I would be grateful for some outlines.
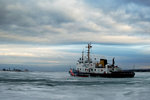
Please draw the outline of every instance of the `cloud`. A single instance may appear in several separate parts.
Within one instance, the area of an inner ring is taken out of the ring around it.
[[[1,5],[0,14],[1,12],[0,21],[0,43],[21,43],[52,44],[75,43],[81,43],[85,42],[90,41],[97,43],[102,43],[102,40],[97,39],[97,36],[102,37],[108,37],[112,40],[110,44],[115,43],[119,43],[113,38],[117,36],[131,37],[140,38],[138,42],[130,40],[129,44],[145,43],[149,43],[149,40],[147,38],[146,40],[138,36],[141,35],[146,34],[146,37],[149,37],[150,28],[150,24],[149,19],[150,19],[149,8],[146,4],[148,2],[144,1],[140,6],[140,1],[136,2],[135,1],[131,2],[127,0],[125,1],[117,1],[113,0],[108,2],[108,0],[104,1],[94,1],[96,2],[81,0],[78,1],[74,0],[70,0],[66,2],[65,0],[31,0],[27,1],[23,0],[17,1],[6,0],[2,0],[0,4]],[[127,43],[126,41],[122,41],[123,44]],[[106,39],[104,42],[109,43]],[[105,5],[107,6],[100,6]]]
[[[113,44],[113,48],[117,48],[116,44],[121,47],[116,49],[116,53],[110,48],[104,47],[100,47],[103,53],[109,57],[114,56],[113,53],[120,59],[129,60],[133,59],[132,55],[137,57],[137,61],[141,60],[140,57],[145,57],[147,54],[149,58],[150,30],[150,8],[149,6],[150,2],[147,0],[111,0],[94,0],[96,1],[90,0],[32,0],[18,0],[14,1],[10,0],[1,0],[0,3],[0,57],[3,58],[1,62],[15,63],[28,64],[26,63],[35,64],[45,64],[49,65],[54,64],[73,64],[77,59],[80,55],[80,52],[84,46],[79,44],[85,44],[91,42],[100,45],[104,45],[108,46]],[[134,48],[123,48],[128,51],[124,51],[122,46],[144,47],[144,50],[135,48],[136,53],[132,52]],[[108,48],[112,50],[107,52]],[[101,52],[97,52],[98,56]],[[130,51],[132,53],[126,53]],[[97,51],[98,49],[94,49]]]
[[[76,48],[72,49],[74,48],[71,46],[41,46],[25,45],[16,45],[13,44],[9,45],[0,45],[0,57],[1,59],[0,64],[5,64],[3,63],[12,64],[26,64],[35,65],[51,65],[49,66],[56,65],[62,65],[74,63],[75,64],[74,60],[76,60],[79,55],[79,53],[78,52],[73,52],[70,50],[74,50],[76,51]],[[70,48],[71,47],[73,48]],[[73,59],[70,59],[71,58]]]

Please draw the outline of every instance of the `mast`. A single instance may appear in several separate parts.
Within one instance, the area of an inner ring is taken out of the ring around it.
[[[112,66],[116,65],[115,64],[115,59],[114,61],[115,58],[115,56],[112,60]]]
[[[90,64],[90,49],[92,48],[91,43],[89,43],[87,49],[88,47],[87,57],[88,55],[88,61]]]
[[[82,63],[84,60],[84,49],[82,52]]]

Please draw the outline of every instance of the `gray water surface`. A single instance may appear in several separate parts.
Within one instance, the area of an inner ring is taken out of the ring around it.
[[[150,96],[150,72],[140,73],[141,72],[135,73],[136,74],[134,78],[88,78],[76,77],[72,77],[66,72],[0,72],[0,100],[134,100],[132,99],[139,100],[149,100]]]

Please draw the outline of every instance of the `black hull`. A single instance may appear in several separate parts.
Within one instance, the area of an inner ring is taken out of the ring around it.
[[[113,78],[133,78],[135,75],[135,73],[131,71],[125,71],[123,72],[124,71],[120,72],[104,73],[102,74],[96,73],[89,73],[75,72],[70,72],[69,70],[70,75],[72,76],[85,77],[100,77]]]

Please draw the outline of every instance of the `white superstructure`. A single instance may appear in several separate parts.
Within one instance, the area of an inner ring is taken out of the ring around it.
[[[96,61],[96,58],[94,58],[94,61],[90,56],[90,49],[92,48],[91,44],[88,44],[87,48],[88,48],[87,56],[84,56],[84,52],[82,52],[82,57],[78,59],[80,60],[78,60],[76,66],[76,70],[80,72],[87,73],[102,73],[100,74],[107,73],[105,74],[109,73],[121,70],[121,69],[113,64],[115,64],[114,57],[111,65],[107,63],[107,59],[100,59],[100,61]]]

